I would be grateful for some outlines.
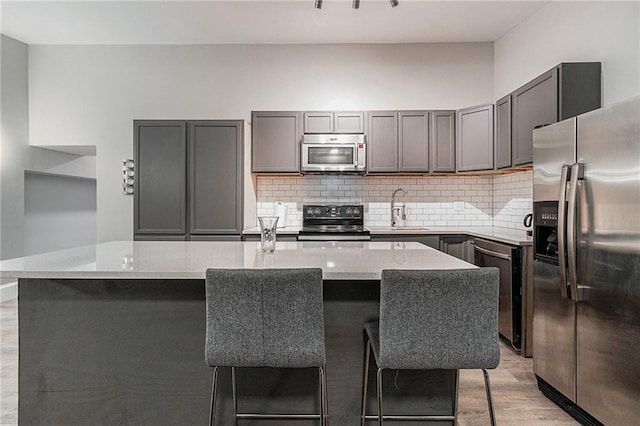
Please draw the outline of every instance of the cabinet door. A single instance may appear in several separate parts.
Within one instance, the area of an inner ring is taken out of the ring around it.
[[[493,136],[493,105],[485,105],[481,106],[463,109],[458,111],[457,116],[458,130],[456,134],[456,167],[458,171],[472,171],[493,169],[493,147],[494,143]]]
[[[252,172],[261,172],[299,173],[300,151],[300,142],[302,134],[302,112],[252,112]]]
[[[427,172],[429,167],[429,113],[424,111],[408,112],[398,112],[399,140],[399,158],[398,171],[405,172]]]
[[[442,236],[440,239],[440,250],[452,256],[470,263],[474,263],[473,256],[473,246],[471,241],[466,235],[452,236]]]
[[[597,109],[602,106],[601,91],[601,62],[583,62],[575,63],[561,63],[559,66],[559,95],[558,102],[559,106],[558,117],[559,121],[574,117],[583,113]]]
[[[242,230],[243,180],[243,121],[219,121],[197,121],[189,122],[188,132],[189,138],[189,202],[190,234],[240,234]]]
[[[398,168],[398,134],[397,113],[394,111],[377,111],[368,113],[367,126],[367,172],[397,172]]]
[[[319,134],[334,133],[334,113],[330,112],[304,112],[304,133],[311,134]]]
[[[495,133],[495,143],[494,147],[495,153],[495,168],[498,169],[512,166],[511,165],[511,95],[508,95],[496,102],[495,112],[496,116]]]
[[[191,235],[189,240],[192,241],[242,241],[241,235],[232,235]]]
[[[553,123],[558,120],[558,70],[555,68],[533,80],[513,93],[512,128],[512,166],[533,162],[533,131],[536,126]]]
[[[135,164],[134,197],[134,234],[160,234],[171,235],[186,234],[186,122],[180,121],[151,120],[153,121],[134,121],[134,146]]]
[[[455,111],[434,111],[431,113],[432,119],[432,123],[431,128],[432,134],[430,138],[430,158],[432,172],[455,172]]]
[[[337,133],[347,134],[354,133],[352,134],[364,133],[364,112],[334,112],[334,125],[335,123],[334,132]]]

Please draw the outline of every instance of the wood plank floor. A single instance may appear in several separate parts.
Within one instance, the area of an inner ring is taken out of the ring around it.
[[[489,372],[492,386],[494,406],[498,425],[531,426],[550,426],[579,425],[572,418],[541,394],[536,385],[532,367],[532,360],[521,357],[505,344],[501,342],[501,362],[498,368]],[[0,303],[0,425],[17,425],[18,385],[18,337],[17,300]],[[488,415],[482,375],[481,371],[468,371],[462,370],[460,376],[459,405],[459,426],[488,425]]]

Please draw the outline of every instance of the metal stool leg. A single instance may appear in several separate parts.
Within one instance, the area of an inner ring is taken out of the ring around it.
[[[218,371],[218,367],[214,367],[212,375],[212,388],[211,397],[210,414],[209,425],[212,426],[215,424],[215,405],[217,397],[217,391]]]
[[[365,350],[363,370],[363,380],[361,412],[361,426],[365,426],[366,416],[366,409],[367,395],[368,379],[370,358],[371,348],[371,344],[365,334]]]
[[[459,381],[460,369],[456,370],[455,383],[455,392],[453,408],[453,425],[456,426],[458,425],[457,417],[458,415],[458,410],[459,388]]]
[[[382,374],[383,370],[382,368],[378,368],[377,373],[377,390],[378,412],[378,420],[379,426],[383,426],[383,421],[382,400],[382,389],[383,391],[382,382]]]
[[[489,377],[488,373],[486,369],[482,369],[484,377],[486,394],[491,424],[492,426],[496,426],[494,411],[492,401],[490,383]]]
[[[237,418],[238,411],[237,406],[238,408],[237,388],[236,373],[236,369],[235,367],[231,367],[232,381],[232,397],[234,424],[236,426],[238,426],[238,416]]]
[[[328,407],[327,386],[327,382],[326,367],[319,367],[320,375],[320,398],[321,404],[320,409],[320,424],[323,426],[328,426]]]

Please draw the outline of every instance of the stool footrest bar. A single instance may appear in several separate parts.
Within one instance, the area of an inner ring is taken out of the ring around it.
[[[422,420],[441,421],[450,421],[455,420],[455,416],[449,415],[383,415],[383,420],[409,421],[411,420],[418,421]],[[367,420],[378,420],[379,416],[377,415],[367,415],[363,417]]]
[[[321,414],[262,414],[254,413],[237,413],[236,416],[239,419],[317,419],[321,418]]]

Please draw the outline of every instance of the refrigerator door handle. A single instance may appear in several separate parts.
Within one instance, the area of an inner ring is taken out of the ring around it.
[[[558,205],[557,237],[558,247],[558,257],[561,289],[561,296],[565,299],[569,297],[567,285],[566,245],[565,237],[566,235],[566,223],[567,219],[566,210],[566,198],[567,182],[569,174],[569,170],[570,165],[564,164],[561,170],[560,189]]]
[[[578,181],[583,178],[583,164],[578,163],[574,163],[571,167],[568,205],[567,210],[567,239],[566,243],[567,251],[567,259],[569,276],[568,278],[570,291],[572,300],[579,301],[577,277],[577,259],[576,255],[577,247],[576,229],[577,207],[577,197]]]

